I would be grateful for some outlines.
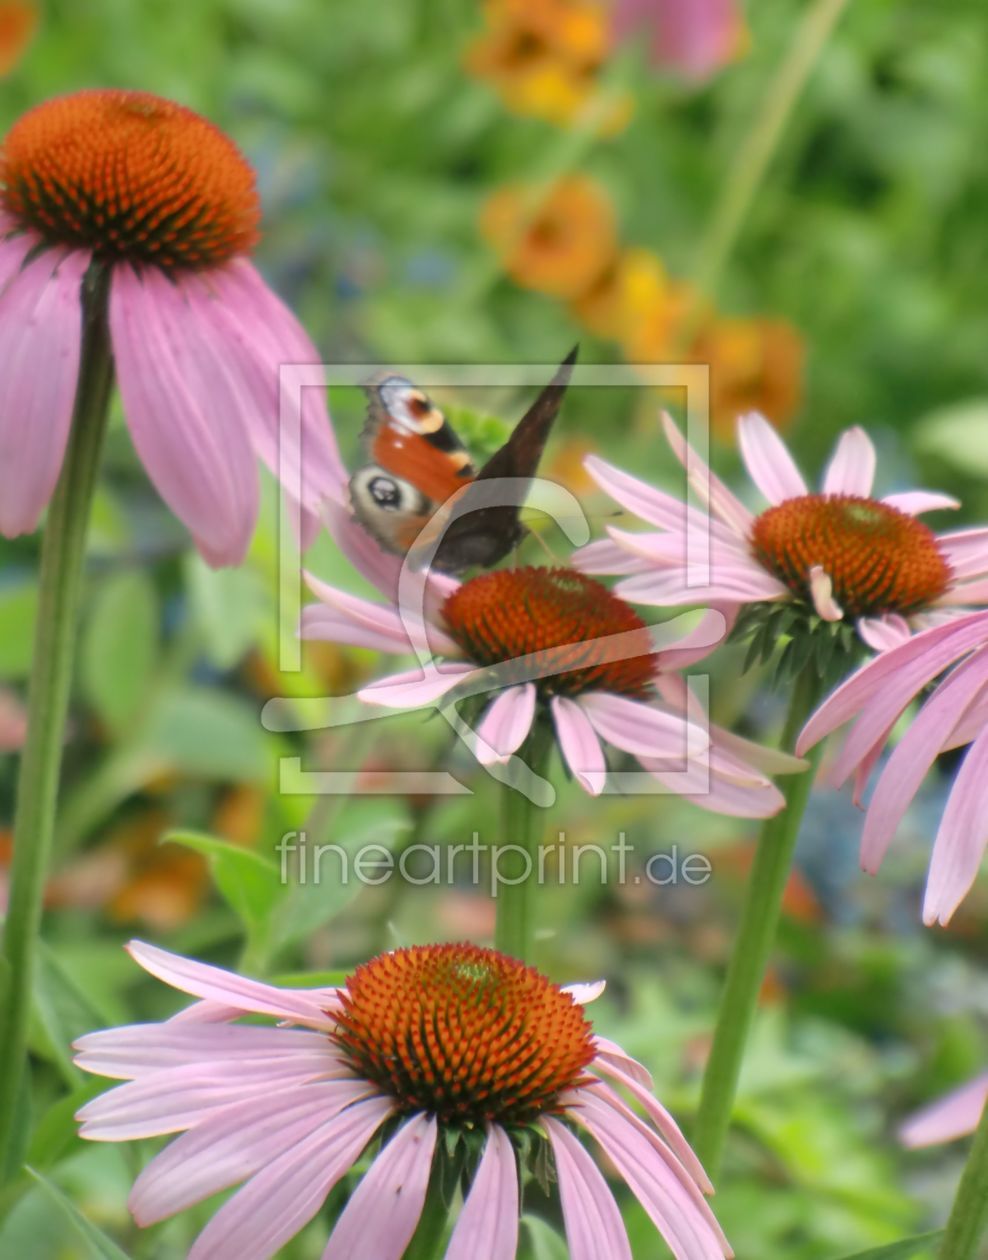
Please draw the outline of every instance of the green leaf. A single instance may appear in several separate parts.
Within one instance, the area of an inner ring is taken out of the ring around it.
[[[296,851],[286,850],[285,860],[292,877],[273,918],[273,942],[279,949],[305,938],[341,912],[366,884],[382,883],[401,877],[396,869],[387,870],[387,858],[411,825],[393,802],[367,801],[348,809],[346,830],[337,827],[335,840],[321,845],[302,833],[290,838],[298,847]],[[293,859],[300,859],[300,864],[296,870]]]
[[[181,688],[165,694],[150,715],[144,741],[146,751],[166,768],[178,771],[198,779],[216,779],[237,782],[255,782],[265,777],[269,764],[270,748],[259,722],[256,707],[216,690]]]
[[[203,637],[205,650],[210,662],[220,670],[228,670],[237,664],[257,639],[260,616],[264,610],[264,595],[257,573],[245,568],[212,569],[194,552],[186,560],[186,575],[192,611]]]
[[[974,398],[938,409],[924,416],[916,428],[916,449],[923,454],[933,454],[970,476],[988,476],[988,398]]]
[[[26,1170],[30,1176],[36,1180],[45,1194],[74,1228],[80,1240],[84,1242],[90,1255],[98,1260],[129,1260],[125,1252],[101,1230],[84,1217],[61,1189],[35,1169],[29,1166]]]
[[[87,1143],[79,1137],[79,1126],[75,1118],[76,1112],[88,1101],[106,1090],[113,1083],[101,1078],[87,1078],[86,1082],[71,1093],[60,1098],[48,1108],[38,1123],[30,1140],[27,1156],[27,1163],[37,1169],[49,1168],[86,1147]]]
[[[521,1223],[528,1235],[531,1245],[532,1260],[567,1260],[569,1253],[565,1240],[552,1227],[539,1217],[524,1214],[521,1219]]]
[[[922,1255],[932,1255],[933,1248],[943,1240],[944,1230],[933,1231],[853,1254],[842,1258],[842,1260],[911,1260]]]
[[[25,583],[20,585],[5,587],[0,593],[0,623],[3,627],[3,632],[0,636],[0,679],[15,680],[27,677],[30,670],[33,651],[33,632],[37,608],[37,590],[33,584]]]
[[[272,860],[255,851],[203,833],[173,830],[162,837],[161,843],[172,842],[204,855],[208,860],[213,878],[219,891],[251,935],[264,931],[282,890],[277,866]]]
[[[74,1040],[83,1034],[105,1026],[108,1021],[69,975],[47,946],[42,943],[39,951],[34,996],[34,1009],[46,1044],[36,1048],[45,1054],[60,1070],[64,1079],[74,1088],[81,1076],[72,1061],[71,1046]]]
[[[158,606],[154,587],[144,573],[135,571],[115,574],[102,584],[92,605],[83,630],[79,667],[80,683],[84,696],[110,728],[118,733],[123,731],[135,716],[145,695],[157,656],[158,638]]]

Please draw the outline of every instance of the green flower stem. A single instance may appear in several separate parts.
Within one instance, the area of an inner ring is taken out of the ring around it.
[[[736,151],[726,175],[722,190],[700,242],[693,279],[697,296],[683,323],[689,326],[682,334],[688,343],[689,331],[702,315],[704,300],[713,300],[725,264],[732,251],[746,216],[776,150],[787,121],[826,43],[848,0],[814,0],[805,7],[789,49],[767,86],[758,115]]]
[[[15,1173],[18,1158],[20,1106],[25,1080],[29,1018],[44,887],[49,865],[72,672],[86,533],[106,423],[113,372],[107,320],[108,275],[94,264],[83,282],[83,334],[80,374],[70,434],[61,476],[50,506],[42,544],[37,617],[28,699],[29,727],[20,765],[8,910],[2,945],[2,1035],[0,1039],[0,1180]]]
[[[539,809],[523,792],[504,784],[502,788],[502,829],[498,841],[503,851],[499,856],[497,900],[495,932],[495,949],[528,963],[533,961],[538,891],[540,830],[537,824]],[[527,762],[535,775],[543,778],[552,746],[551,734],[538,723],[518,755]]]
[[[749,881],[741,921],[731,957],[720,1002],[711,1051],[704,1075],[693,1145],[711,1178],[716,1180],[735,1096],[744,1052],[776,933],[782,900],[801,823],[810,794],[820,751],[819,744],[809,758],[810,768],[786,780],[784,809],[763,824]],[[816,702],[819,690],[818,680],[812,669],[802,672],[794,687],[781,742],[782,749],[789,751]]]
[[[972,1260],[986,1253],[978,1249],[988,1223],[988,1104],[983,1110],[971,1150],[958,1187],[939,1254],[940,1260]]]

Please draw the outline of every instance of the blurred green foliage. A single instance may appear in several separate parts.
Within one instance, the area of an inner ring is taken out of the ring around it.
[[[350,804],[279,792],[278,758],[299,755],[307,768],[388,771],[416,755],[449,756],[449,731],[410,715],[353,737],[273,735],[258,720],[265,699],[348,691],[376,667],[366,651],[306,652],[301,675],[278,673],[277,534],[272,490],[248,565],[241,572],[208,572],[149,489],[117,415],[94,525],[45,956],[32,1046],[40,1062],[30,1159],[39,1176],[0,1232],[0,1254],[42,1260],[117,1254],[178,1260],[209,1206],[144,1234],[128,1222],[126,1190],[147,1153],[87,1147],[74,1136],[73,1110],[101,1084],[82,1080],[68,1057],[71,1038],[92,1027],[170,1014],[175,996],[141,976],[120,948],[131,933],[261,973],[343,968],[395,942],[491,933],[490,902],[473,888],[282,888],[275,878],[277,837],[301,827],[349,846],[463,840],[496,812],[491,784],[457,754],[454,768],[477,795],[440,802],[387,797]],[[541,122],[510,117],[490,90],[465,76],[460,58],[478,15],[451,0],[384,0],[372,10],[334,0],[50,0],[38,39],[1,89],[3,127],[39,99],[87,86],[113,85],[157,91],[204,112],[235,137],[257,169],[266,215],[259,265],[304,319],[329,362],[556,362],[580,333],[564,308],[506,282],[477,234],[479,205],[504,180],[536,179],[566,156],[573,138]],[[819,468],[838,430],[861,422],[879,443],[881,490],[917,484],[958,493],[970,523],[988,513],[988,170],[983,153],[988,101],[988,18],[980,1],[872,0],[850,5],[794,115],[721,284],[724,309],[791,320],[808,344],[809,379],[792,443],[808,468]],[[715,1206],[739,1256],[815,1260],[853,1254],[941,1223],[963,1150],[906,1155],[893,1136],[902,1114],[985,1066],[985,893],[979,890],[951,933],[922,931],[916,905],[945,778],[920,799],[880,881],[856,871],[859,818],[847,802],[821,789],[802,840],[800,877],[738,1105],[738,1127]],[[611,982],[595,1021],[654,1070],[659,1094],[688,1122],[739,899],[738,860],[754,829],[674,801],[588,800],[556,774],[560,803],[551,825],[576,842],[626,835],[642,856],[677,845],[711,855],[716,876],[706,889],[652,889],[596,883],[546,889],[542,965],[559,981],[605,975]],[[621,63],[637,108],[627,131],[582,145],[580,162],[613,196],[624,239],[655,249],[673,273],[687,278],[729,162],[790,39],[799,7],[786,0],[750,0],[751,52],[708,87],[694,91]],[[561,442],[581,433],[615,462],[676,485],[652,415],[637,416],[631,392],[574,391]],[[0,544],[0,684],[21,693],[30,664],[38,538]],[[780,708],[728,651],[713,668],[716,716],[771,739]],[[527,1232],[530,1260],[562,1257],[549,1205],[532,1198]],[[354,460],[363,405],[354,389],[332,393],[341,447]],[[323,539],[308,562],[322,577],[359,589],[346,564]],[[630,1198],[626,1212],[637,1258],[657,1255],[654,1231]],[[0,829],[11,819],[15,759],[0,758]],[[286,1254],[318,1257],[327,1227],[317,1221]],[[520,400],[506,392],[476,404],[513,420]],[[178,852],[192,857],[177,910],[170,900]],[[583,362],[613,361],[613,348],[583,337]],[[497,442],[499,423],[473,418],[478,447]],[[150,817],[162,845],[133,839]],[[730,475],[735,454],[715,449],[719,470]]]

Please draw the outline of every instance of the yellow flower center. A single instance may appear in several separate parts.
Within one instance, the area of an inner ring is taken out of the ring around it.
[[[806,495],[787,500],[763,512],[754,523],[752,542],[757,558],[798,597],[810,600],[810,569],[820,565],[833,582],[833,596],[848,617],[913,612],[934,602],[948,587],[952,574],[932,532],[915,518],[891,506],[868,498],[846,495]]]
[[[143,92],[94,89],[51,100],[29,111],[13,125],[0,151],[0,204],[12,217],[53,243],[93,249],[99,257],[153,263],[161,267],[207,268],[249,251],[257,241],[260,212],[253,171],[232,142],[206,119],[173,102]]]
[[[590,1025],[573,999],[535,970],[498,952],[466,944],[415,946],[379,956],[357,968],[347,982],[334,1039],[357,1072],[396,1099],[403,1111],[427,1111],[445,1122],[523,1124],[556,1107],[559,1094],[585,1081],[583,1070],[595,1055]]]

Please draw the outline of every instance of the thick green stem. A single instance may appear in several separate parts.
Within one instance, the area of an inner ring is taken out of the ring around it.
[[[787,54],[766,89],[759,112],[734,155],[708,224],[701,239],[694,274],[696,301],[685,322],[692,325],[702,312],[703,302],[714,298],[723,267],[731,253],[748,211],[777,147],[785,126],[829,36],[848,0],[815,0],[805,7]]]
[[[810,795],[819,753],[819,746],[810,757],[809,769],[786,780],[784,809],[764,823],[758,843],[739,928],[731,956],[719,1008],[711,1051],[706,1067],[694,1135],[693,1146],[712,1179],[717,1175],[738,1083],[743,1056],[780,917],[780,911],[801,821]],[[815,674],[807,669],[794,686],[781,744],[789,752],[814,705],[819,688]]]
[[[958,1187],[939,1254],[940,1260],[972,1260],[985,1254],[978,1248],[988,1224],[988,1104],[983,1109],[973,1144]]]
[[[502,851],[492,857],[497,863],[492,875],[498,880],[495,932],[495,949],[528,963],[533,961],[540,870],[538,808],[524,793],[505,784],[502,788],[502,828],[497,842]],[[519,753],[536,775],[543,776],[552,744],[546,732],[536,725],[526,744]]]
[[[74,654],[79,597],[87,527],[106,422],[113,373],[107,321],[107,274],[94,264],[83,283],[83,333],[81,367],[71,431],[61,476],[50,506],[42,545],[37,618],[28,698],[29,724],[19,775],[8,910],[3,937],[2,1035],[0,1039],[0,1174],[12,1175],[17,1164],[19,1102],[25,1079],[28,1028],[44,887],[49,865]]]

